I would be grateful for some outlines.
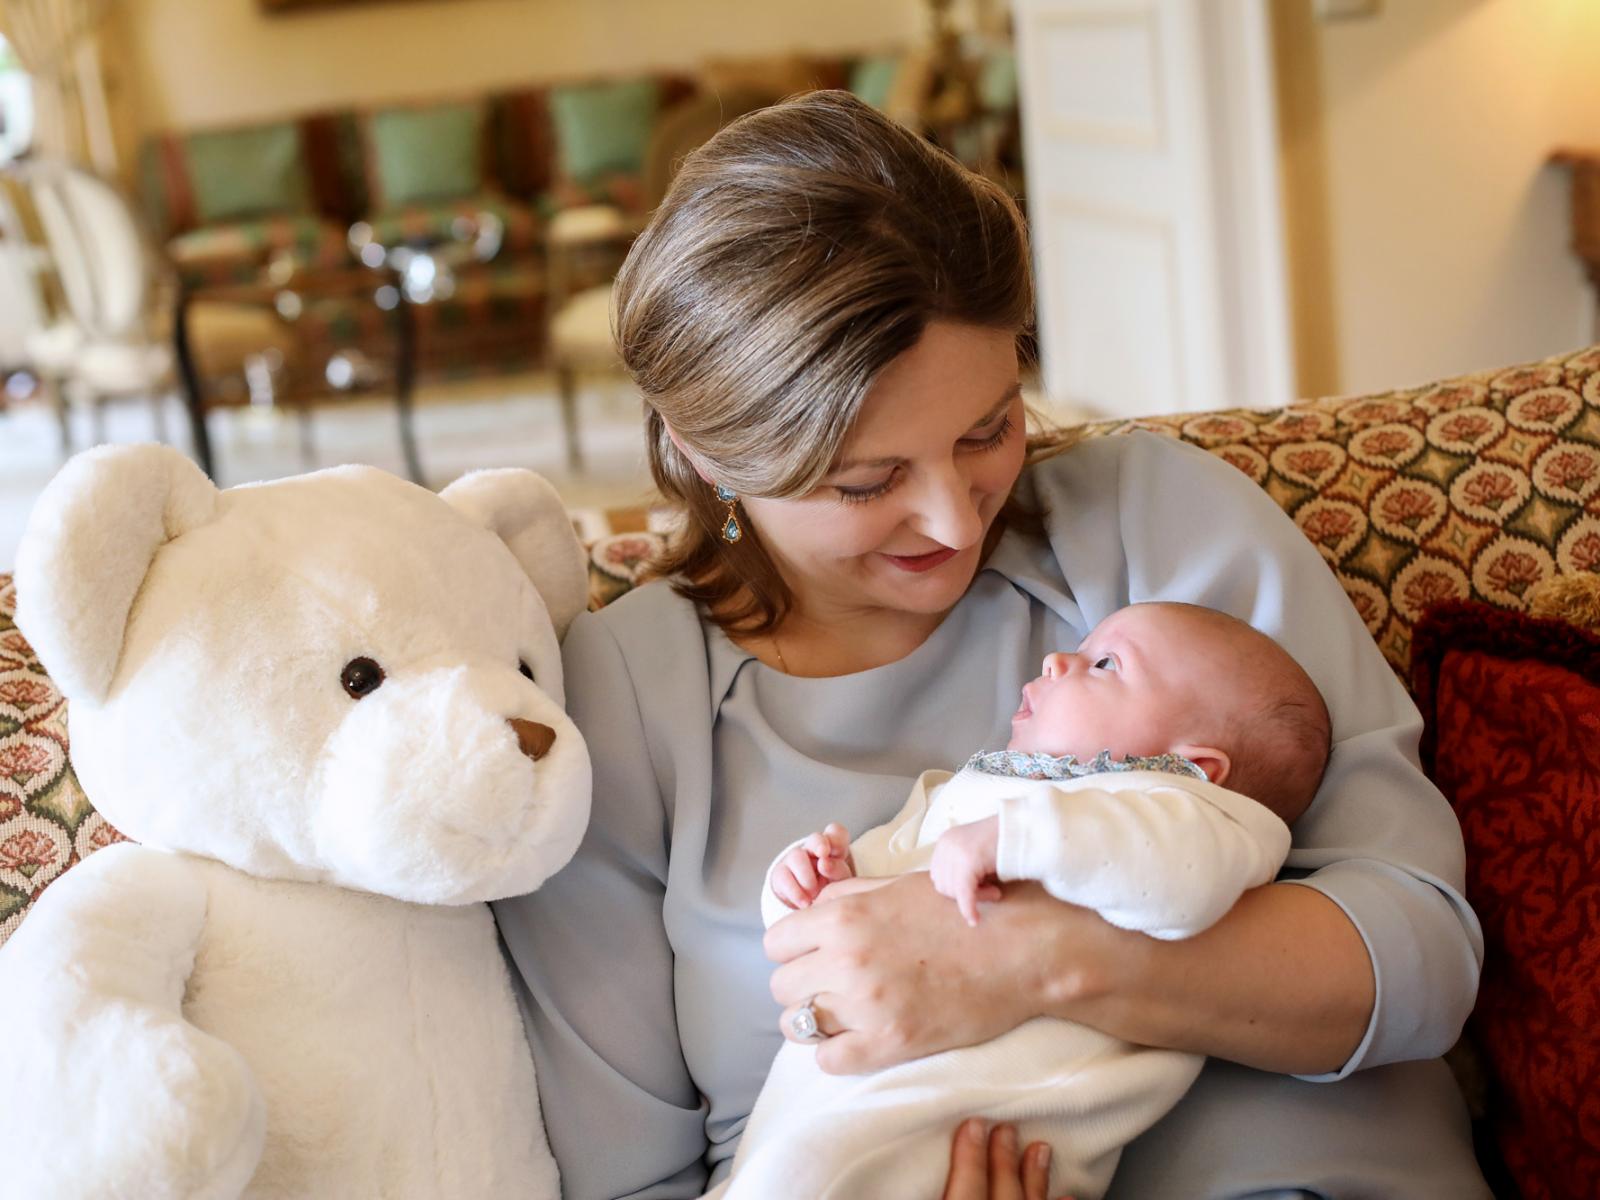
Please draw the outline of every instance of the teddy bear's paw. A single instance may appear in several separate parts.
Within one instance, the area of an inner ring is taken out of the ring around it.
[[[24,1122],[37,1128],[29,1158],[40,1170],[40,1188],[25,1193],[42,1197],[123,1197],[221,1200],[241,1194],[255,1172],[266,1133],[266,1105],[248,1064],[232,1047],[180,1019],[138,1008],[106,1011],[77,1029],[73,1060],[81,1067],[52,1090],[55,1103],[34,1107]],[[74,1132],[59,1156],[47,1148],[61,1142],[62,1122]]]
[[[147,1114],[144,1125],[159,1144],[155,1158],[166,1177],[179,1185],[173,1194],[206,1199],[238,1196],[249,1181],[260,1158],[265,1136],[266,1116],[264,1100],[249,1065],[233,1047],[179,1019],[167,1019],[143,1048],[138,1078],[129,1078],[129,1093]]]

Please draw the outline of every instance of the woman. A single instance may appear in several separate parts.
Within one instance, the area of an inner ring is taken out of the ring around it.
[[[1088,441],[1028,467],[1015,345],[1032,314],[1026,239],[1019,214],[1005,195],[844,94],[820,93],[748,116],[689,159],[617,281],[618,329],[625,361],[646,397],[648,447],[659,488],[687,517],[660,580],[573,624],[564,649],[568,703],[595,759],[595,815],[577,859],[537,894],[496,906],[506,945],[521,979],[548,1129],[569,1197],[691,1197],[723,1178],[781,1033],[808,1002],[826,1038],[816,1051],[825,1070],[856,1072],[988,1038],[1044,1013],[1085,1022],[1121,1038],[1213,1056],[1191,1094],[1127,1151],[1111,1194],[1147,1200],[1204,1195],[1483,1197],[1458,1097],[1439,1062],[1473,1004],[1482,940],[1462,893],[1462,843],[1450,811],[1415,766],[1418,717],[1321,559],[1266,496],[1211,455],[1148,434]],[[1156,943],[1018,885],[971,930],[921,876],[846,885],[762,935],[756,896],[772,855],[825,818],[862,831],[892,816],[917,773],[1003,743],[1017,694],[1048,650],[1072,646],[1109,610],[1158,597],[1226,609],[1279,639],[1319,683],[1333,716],[1336,750],[1320,798],[1299,824],[1284,881],[1249,893],[1215,928],[1189,942]],[[986,1195],[986,1182],[958,1170],[950,1194]]]

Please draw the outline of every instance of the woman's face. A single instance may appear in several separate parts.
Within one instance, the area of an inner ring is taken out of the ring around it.
[[[1004,331],[945,322],[930,323],[918,343],[888,365],[874,384],[832,470],[811,494],[791,499],[752,498],[741,503],[796,596],[804,616],[820,620],[875,608],[920,613],[942,613],[958,600],[976,574],[984,540],[1022,468],[1026,441],[1014,335]]]

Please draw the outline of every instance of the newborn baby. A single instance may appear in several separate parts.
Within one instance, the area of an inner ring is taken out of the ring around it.
[[[854,842],[835,824],[786,849],[769,871],[761,905],[766,924],[812,902],[827,882],[931,869],[933,883],[976,925],[981,901],[1000,900],[1004,881],[1036,880],[1062,901],[1095,909],[1109,923],[1167,940],[1194,936],[1225,914],[1244,890],[1272,881],[1290,848],[1289,826],[1311,803],[1329,758],[1331,725],[1321,695],[1300,666],[1269,638],[1231,616],[1187,604],[1149,603],[1127,607],[1102,620],[1074,653],[1052,653],[1023,693],[1007,749],[976,754],[959,772],[925,771],[898,817]],[[1091,1200],[1105,1192],[1122,1147],[1164,1115],[1191,1085],[1203,1063],[1199,1055],[1135,1046],[1077,1023],[1039,1017],[988,1043],[937,1054],[866,1076],[828,1076],[816,1066],[811,1046],[787,1042],[778,1055],[742,1137],[729,1181],[712,1194],[727,1200],[926,1199],[943,1187],[951,1132],[966,1115],[1015,1122],[1021,1144],[1045,1140],[1053,1149],[1051,1191]]]

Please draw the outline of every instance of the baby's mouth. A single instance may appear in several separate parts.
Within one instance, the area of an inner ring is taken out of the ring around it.
[[[1021,696],[1019,706],[1012,719],[1016,721],[1024,719],[1032,715],[1032,710],[1026,690],[1025,688]]]

